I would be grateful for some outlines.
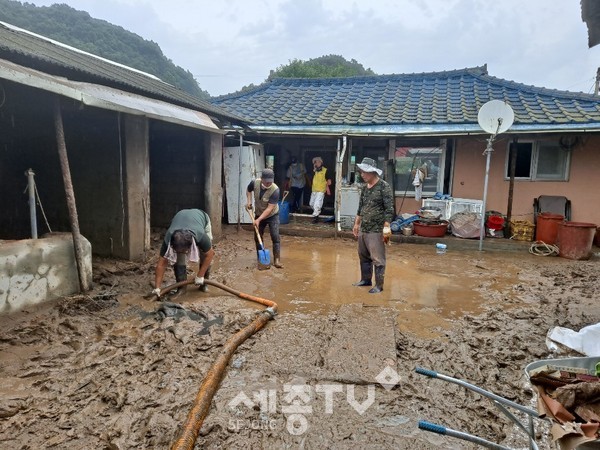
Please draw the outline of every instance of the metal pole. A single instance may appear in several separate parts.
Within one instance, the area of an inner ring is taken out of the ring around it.
[[[34,176],[35,174],[30,167],[25,173],[28,179],[28,191],[29,201],[30,215],[31,233],[32,239],[37,239],[38,237],[37,223],[36,212],[35,189],[35,185]]]
[[[56,132],[57,144],[66,197],[70,223],[72,231],[76,264],[78,272],[80,291],[85,293],[89,288],[89,282],[86,277],[86,273],[83,260],[83,248],[81,242],[81,236],[79,226],[74,192],[71,177],[64,134],[63,124],[60,103],[60,98],[56,95],[54,103],[54,119]]]
[[[347,136],[344,135],[342,138],[342,144],[340,148],[340,141],[338,138],[337,151],[336,176],[336,186],[335,193],[336,197],[335,205],[336,205],[334,214],[335,218],[335,238],[337,238],[338,234],[341,230],[341,222],[340,224],[341,216],[341,196],[342,180],[343,162],[347,146]]]
[[[488,139],[488,143],[484,154],[486,154],[486,168],[484,184],[483,201],[482,208],[481,223],[480,234],[479,251],[483,250],[482,249],[484,236],[485,236],[485,217],[487,196],[489,173],[491,156],[492,150],[493,152],[492,144],[494,137],[493,135]]]

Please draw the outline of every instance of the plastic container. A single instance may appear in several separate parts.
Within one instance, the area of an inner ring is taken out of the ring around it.
[[[496,230],[500,230],[504,228],[505,220],[502,216],[496,215],[490,215],[487,219],[486,225],[489,229]]]
[[[439,255],[444,254],[446,253],[447,245],[443,243],[436,243],[436,253]]]
[[[279,202],[279,211],[280,223],[283,224],[288,224],[289,222],[289,217],[290,207],[289,202],[285,201],[283,202]]]
[[[547,244],[555,244],[557,240],[558,230],[559,225],[564,221],[565,217],[562,215],[544,212],[537,215],[537,219],[535,240],[543,242]]]
[[[592,253],[592,246],[597,226],[597,224],[565,221],[558,226],[557,244],[559,248],[559,256],[570,259],[579,260],[585,260],[590,258]]]
[[[447,233],[448,225],[448,221],[443,221],[437,224],[429,224],[424,222],[418,221],[413,222],[414,230],[415,234],[425,237],[443,237]]]
[[[600,247],[600,227],[598,227],[596,231],[595,240],[595,245],[598,247]]]

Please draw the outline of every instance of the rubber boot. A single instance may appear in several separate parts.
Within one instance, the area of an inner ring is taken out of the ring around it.
[[[353,284],[353,286],[372,286],[372,273],[373,271],[371,262],[361,262],[360,264],[361,276],[361,280]]]
[[[204,284],[199,287],[199,289],[200,291],[205,293],[208,292],[208,286],[205,284]],[[208,268],[204,276],[204,280],[208,280],[210,276],[210,267]]]
[[[383,291],[384,277],[385,270],[385,266],[375,266],[375,279],[376,285],[370,291],[369,289],[369,293],[379,293]]]
[[[279,268],[279,269],[284,268],[283,264],[281,262],[280,254],[276,253],[274,253],[274,261],[273,263],[274,267]]]
[[[187,270],[185,265],[181,265],[177,264],[173,266],[176,280],[176,282],[179,282],[187,280]],[[174,295],[174,297],[178,297],[186,292],[187,288],[187,285],[179,287]]]

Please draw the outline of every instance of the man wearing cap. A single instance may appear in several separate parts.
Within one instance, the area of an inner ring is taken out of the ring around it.
[[[274,266],[277,268],[283,268],[281,261],[281,249],[279,229],[280,222],[278,201],[280,197],[280,189],[274,182],[274,171],[266,167],[261,174],[261,178],[251,181],[247,188],[247,209],[251,211],[253,198],[255,207],[255,224],[262,239],[266,226],[268,225],[273,246]],[[255,242],[257,253],[260,249],[260,245],[257,237],[255,234]]]
[[[200,287],[200,291],[207,292],[207,287],[204,280],[209,278],[209,268],[215,253],[212,247],[212,232],[210,219],[207,213],[199,209],[185,209],[178,212],[173,218],[164,238],[161,248],[155,274],[155,288],[152,292],[160,297],[161,287],[165,272],[168,265],[173,265],[176,281],[179,282],[187,280],[187,261],[200,263],[195,279],[194,284]],[[184,293],[187,286],[183,286],[177,290],[177,295]]]
[[[313,223],[317,223],[319,221],[319,217],[323,205],[325,193],[327,192],[331,184],[331,180],[327,178],[327,168],[323,167],[323,161],[321,157],[316,157],[312,159],[314,176],[312,182],[312,189],[309,206],[313,208],[312,218],[313,216]]]
[[[387,182],[380,178],[382,171],[376,167],[375,161],[370,158],[365,158],[357,166],[365,184],[361,191],[358,209],[352,233],[358,238],[358,251],[361,275],[361,279],[354,286],[372,286],[373,268],[375,273],[375,286],[369,290],[369,293],[380,293],[383,289],[386,259],[385,243],[388,243],[391,236],[390,224],[394,217],[394,200],[391,188]]]

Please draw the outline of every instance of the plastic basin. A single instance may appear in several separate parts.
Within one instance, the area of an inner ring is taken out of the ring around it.
[[[589,259],[591,257],[593,241],[597,226],[591,223],[573,222],[567,221],[560,224],[558,228],[557,243],[559,250],[559,256],[570,259],[579,260]]]
[[[561,215],[549,213],[541,213],[537,215],[536,234],[535,240],[543,242],[547,244],[555,244],[557,241],[558,229],[560,224],[564,221],[565,217]]]
[[[414,233],[420,236],[425,237],[443,237],[447,233],[448,225],[448,221],[443,221],[438,224],[431,224],[419,221],[413,222],[414,229]]]

